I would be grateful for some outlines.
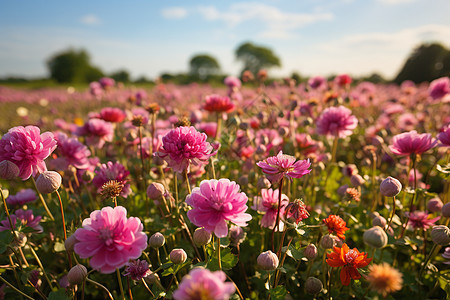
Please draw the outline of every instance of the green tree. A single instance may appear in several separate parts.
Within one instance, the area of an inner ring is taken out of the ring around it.
[[[91,66],[89,54],[84,49],[78,50],[70,49],[58,53],[54,55],[46,62],[50,73],[51,78],[60,83],[82,83],[97,80],[104,75],[99,68]]]
[[[118,70],[110,75],[110,77],[114,79],[116,82],[120,82],[127,83],[130,81],[130,76],[128,71],[124,70]]]
[[[423,44],[414,49],[411,55],[409,56],[404,65],[394,80],[395,83],[399,84],[406,80],[411,80],[416,83],[420,83],[426,81],[431,81],[437,78],[450,75],[450,51],[438,43],[433,43],[431,44]]]
[[[260,69],[266,69],[277,66],[280,67],[281,65],[280,59],[275,55],[271,49],[264,47],[255,45],[249,42],[246,42],[238,47],[235,52],[236,59],[242,61],[244,65],[242,72],[246,70],[250,70],[255,75]]]
[[[199,78],[200,80],[204,80],[211,76],[220,74],[220,66],[217,60],[213,57],[209,55],[205,54],[199,54],[192,57],[189,63],[190,69],[190,74],[191,76]]]

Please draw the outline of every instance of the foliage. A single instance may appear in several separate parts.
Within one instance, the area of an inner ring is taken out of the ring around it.
[[[192,57],[189,63],[190,69],[189,73],[193,76],[197,77],[201,80],[205,80],[212,75],[217,75],[220,71],[220,66],[216,59],[210,55],[204,54],[199,54]]]
[[[237,60],[243,62],[244,66],[241,73],[242,73],[246,70],[250,70],[253,74],[257,74],[259,70],[275,67],[281,67],[281,61],[271,49],[266,47],[256,45],[250,42],[246,42],[239,46],[235,51],[235,55]]]

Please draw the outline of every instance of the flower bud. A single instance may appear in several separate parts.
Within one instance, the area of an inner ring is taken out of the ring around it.
[[[233,225],[230,227],[229,234],[230,244],[234,246],[236,246],[243,242],[245,240],[246,234],[244,230],[241,227]]]
[[[17,165],[12,162],[7,160],[4,160],[0,162],[0,178],[7,180],[10,180],[15,178],[19,176],[20,171]]]
[[[399,194],[402,188],[402,185],[399,180],[398,180],[390,176],[381,182],[380,187],[380,191],[383,196],[389,197],[393,197]]]
[[[431,233],[431,237],[434,243],[439,245],[444,246],[450,243],[450,229],[446,226],[442,225],[438,225],[433,227]]]
[[[159,277],[157,273],[151,272],[148,276],[144,277],[145,282],[148,284],[153,284],[159,281]]]
[[[65,244],[65,249],[68,251],[73,251],[75,245],[78,241],[75,236],[75,234],[73,234],[67,238],[64,244]]]
[[[383,138],[380,136],[377,135],[373,137],[372,140],[372,144],[375,146],[379,146],[383,144],[384,142]]]
[[[17,247],[24,247],[26,245],[27,239],[27,235],[21,232],[17,232],[16,230],[16,238],[13,240],[13,244],[14,248]]]
[[[341,196],[344,196],[346,193],[347,188],[348,188],[350,187],[346,184],[341,186],[337,189],[337,194]]]
[[[450,218],[450,202],[443,205],[443,206],[441,210],[442,217],[443,216],[449,218]]]
[[[350,179],[352,185],[356,187],[363,185],[365,182],[364,178],[361,175],[357,174],[353,174]]]
[[[306,280],[305,285],[305,289],[308,294],[317,294],[321,292],[323,288],[323,285],[321,281],[317,278],[313,277],[310,277]]]
[[[182,249],[174,249],[170,252],[169,256],[171,261],[175,264],[180,264],[184,263],[187,259],[187,255],[186,252]]]
[[[257,261],[258,266],[262,269],[267,271],[271,271],[275,270],[278,266],[279,262],[278,258],[276,254],[269,250],[267,251],[262,253],[258,256]]]
[[[374,226],[378,226],[382,228],[384,228],[385,227],[387,223],[386,219],[382,216],[378,216],[372,219],[372,225]]]
[[[267,148],[266,146],[261,144],[262,145],[258,145],[257,149],[256,147],[255,153],[258,155],[262,155],[266,153],[267,152]]]
[[[165,240],[164,236],[160,233],[159,232],[155,232],[149,239],[149,246],[156,249],[161,247],[165,244]]]
[[[270,181],[265,177],[260,177],[257,182],[257,188],[260,189],[269,189],[271,185]]]
[[[165,191],[164,185],[160,183],[154,182],[150,184],[147,189],[147,195],[150,199],[155,200],[157,200],[161,198]]]
[[[43,194],[49,194],[54,192],[58,190],[61,184],[62,180],[61,175],[58,173],[54,171],[44,171],[44,172],[40,174],[36,181],[36,186],[38,191]]]
[[[318,252],[317,248],[314,244],[310,244],[305,248],[304,252],[304,256],[309,260],[312,260],[316,258],[318,254]]]
[[[320,246],[325,249],[329,249],[333,248],[336,244],[336,242],[334,238],[328,234],[327,234],[323,236],[320,241]]]
[[[439,212],[441,211],[443,206],[443,202],[440,199],[436,197],[429,200],[427,204],[427,208],[429,212]]]
[[[197,228],[194,232],[193,236],[193,240],[196,245],[199,246],[203,246],[207,244],[211,241],[211,237],[212,237],[211,233],[206,230],[207,229],[201,228]]]
[[[382,248],[387,245],[388,239],[388,238],[385,232],[382,228],[378,226],[374,226],[368,230],[363,234],[363,239],[366,244],[374,248]]]
[[[67,278],[69,282],[72,286],[74,285],[81,284],[87,276],[87,271],[86,267],[80,264],[78,264],[73,267],[70,270],[67,276]]]
[[[249,182],[249,180],[248,175],[242,175],[238,180],[239,185],[242,187],[243,186],[247,186]]]

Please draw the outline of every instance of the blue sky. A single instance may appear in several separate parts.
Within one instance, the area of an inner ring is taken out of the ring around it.
[[[269,71],[273,76],[286,76],[295,71],[305,76],[347,73],[357,76],[377,72],[389,78],[396,74],[413,48],[423,42],[440,42],[450,48],[450,0],[303,0],[225,1],[153,1],[149,0],[109,1],[63,1],[1,0],[0,5],[0,77],[12,75],[35,76],[47,76],[45,61],[54,53],[69,48],[84,48],[90,53],[92,62],[107,73],[126,68],[134,79],[142,75],[153,78],[164,72],[187,72],[189,59],[196,54],[210,54],[218,60],[224,73],[237,75],[242,67],[234,57],[234,50],[242,43],[248,41],[271,48],[281,58],[282,67]]]

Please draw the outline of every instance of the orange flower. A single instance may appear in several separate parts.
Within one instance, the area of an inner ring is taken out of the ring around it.
[[[372,260],[372,258],[367,258],[367,254],[363,252],[361,253],[354,247],[351,251],[348,246],[344,243],[341,248],[337,247],[334,247],[334,252],[327,254],[327,264],[332,267],[342,267],[340,274],[341,283],[346,286],[350,284],[351,279],[357,279],[361,278],[361,276],[357,269],[367,266]]]
[[[336,215],[330,215],[329,217],[323,220],[323,221],[328,228],[329,233],[335,233],[340,239],[344,240],[345,238],[344,234],[346,233],[344,232],[350,229],[346,227],[346,222],[340,217]]]
[[[402,278],[402,274],[396,269],[392,267],[386,263],[378,265],[373,265],[369,266],[369,275],[365,277],[370,284],[371,289],[376,291],[381,294],[385,297],[390,293],[392,293],[401,290],[403,281]]]

